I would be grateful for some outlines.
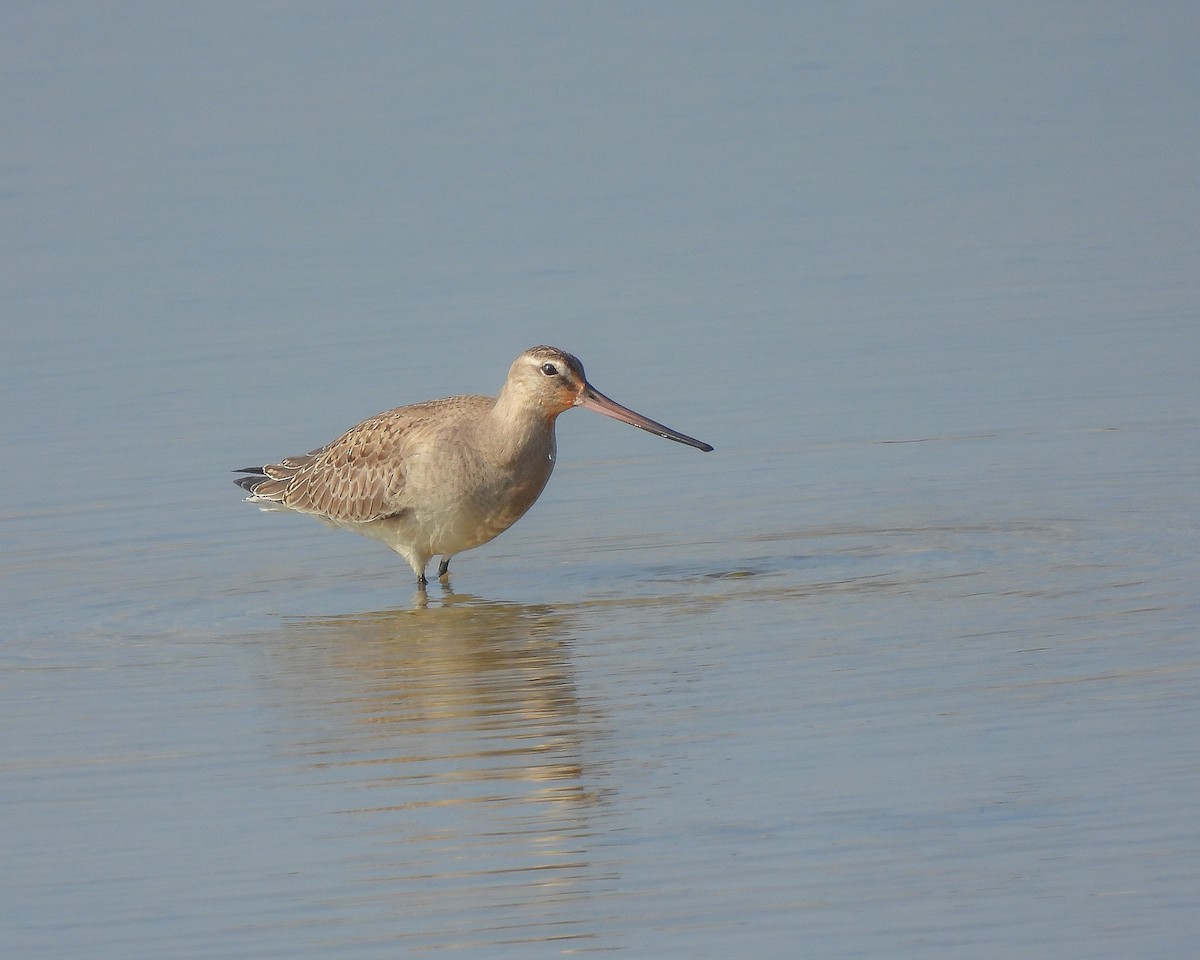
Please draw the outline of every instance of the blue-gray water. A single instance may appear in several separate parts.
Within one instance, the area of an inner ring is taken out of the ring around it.
[[[0,953],[19,958],[522,957],[594,952],[634,957],[1191,958],[1200,932],[1200,648],[1200,346],[1199,9],[1193,4],[524,4],[67,4],[9,4],[0,15],[3,81],[0,584]],[[494,543],[456,559],[453,588],[418,605],[406,565],[376,544],[241,504],[228,470],[308,450],[376,410],[454,392],[494,392],[517,352],[543,341],[577,352],[601,391],[717,447],[706,456],[584,412],[561,419],[558,472],[532,513]]]

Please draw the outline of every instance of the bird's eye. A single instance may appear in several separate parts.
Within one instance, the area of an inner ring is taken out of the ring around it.
[[[547,362],[540,367],[542,373],[547,376],[557,376],[559,372],[557,367],[553,363]]]

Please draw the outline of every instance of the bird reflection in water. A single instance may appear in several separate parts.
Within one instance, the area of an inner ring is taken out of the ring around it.
[[[362,827],[352,845],[356,871],[365,869],[373,898],[384,897],[400,911],[395,919],[436,926],[443,911],[476,918],[471,923],[532,925],[526,934],[537,941],[544,924],[554,924],[553,939],[574,938],[573,926],[581,922],[570,904],[585,901],[606,881],[587,853],[606,800],[589,757],[605,734],[604,719],[580,704],[570,657],[573,645],[569,618],[549,606],[486,602],[450,593],[437,607],[285,621],[273,649],[281,659],[279,678],[301,720],[291,731],[308,730],[287,749],[336,794],[322,812],[353,816]]]

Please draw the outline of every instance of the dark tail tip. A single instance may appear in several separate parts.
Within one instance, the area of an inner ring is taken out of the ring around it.
[[[235,473],[243,473],[248,475],[234,478],[235,484],[252,494],[254,493],[254,488],[261,482],[267,478],[262,467],[247,467],[232,471]]]

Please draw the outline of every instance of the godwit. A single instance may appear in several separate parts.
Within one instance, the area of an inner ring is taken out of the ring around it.
[[[545,487],[554,466],[556,447],[554,427],[558,414],[578,405],[658,435],[709,452],[713,446],[673,430],[615,402],[588,384],[581,362],[570,354],[550,346],[536,346],[516,358],[498,397],[458,396],[395,408],[364,420],[327,445],[276,464],[239,469],[236,483],[252,495],[245,499],[267,510],[286,510],[313,515],[330,524],[380,541],[408,560],[422,589],[426,586],[425,568],[432,557],[441,556],[438,577],[446,578],[451,556],[486,543],[507,529],[529,509]]]

